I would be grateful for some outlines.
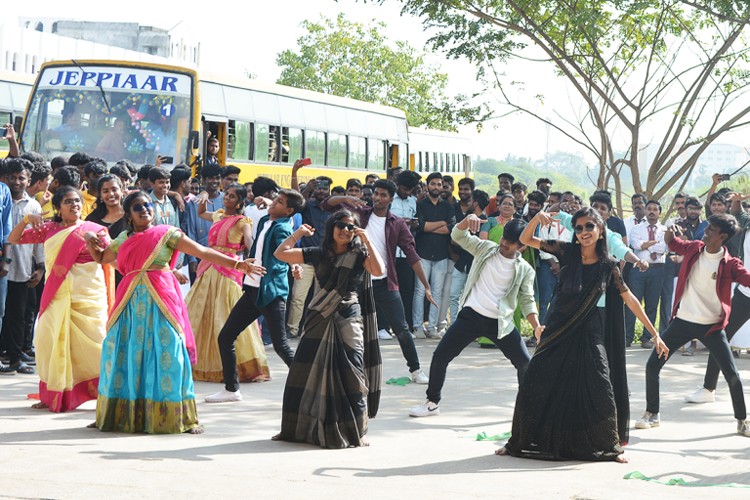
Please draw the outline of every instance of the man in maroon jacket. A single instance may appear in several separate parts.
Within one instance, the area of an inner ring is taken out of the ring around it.
[[[738,224],[733,216],[725,214],[717,214],[710,217],[702,240],[686,241],[675,237],[676,226],[669,227],[664,238],[671,251],[684,257],[675,290],[675,299],[672,314],[673,320],[661,337],[669,349],[669,357],[661,358],[653,351],[646,365],[646,392],[647,408],[642,418],[634,426],[640,430],[659,426],[659,371],[678,347],[695,338],[701,339],[717,362],[728,383],[739,434],[750,437],[750,423],[746,418],[746,409],[742,385],[724,329],[728,323],[731,307],[731,289],[734,282],[750,287],[750,273],[742,266],[742,261],[730,255],[723,244],[737,232]]]
[[[396,247],[401,248],[417,277],[425,287],[427,300],[434,304],[429,283],[422,267],[420,258],[416,251],[414,238],[404,220],[392,214],[389,208],[398,187],[390,180],[379,180],[374,183],[373,207],[366,206],[361,199],[349,196],[332,196],[320,205],[325,210],[335,210],[340,205],[345,205],[359,215],[361,228],[364,228],[370,241],[376,248],[386,264],[386,272],[381,278],[373,278],[373,293],[378,317],[383,318],[396,335],[410,371],[412,381],[419,384],[427,384],[429,380],[421,368],[413,338],[409,329],[399,291],[396,269]]]

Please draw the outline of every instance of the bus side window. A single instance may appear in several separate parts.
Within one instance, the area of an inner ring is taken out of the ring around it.
[[[265,124],[256,124],[255,126],[254,145],[255,161],[265,162],[269,161],[269,143],[270,141],[269,126]]]
[[[282,142],[281,163],[291,163],[303,157],[302,148],[302,130],[300,129],[286,127],[282,127]]]

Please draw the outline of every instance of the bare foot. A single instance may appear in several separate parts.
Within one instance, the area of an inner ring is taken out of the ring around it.
[[[622,454],[616,457],[616,461],[619,463],[628,463],[630,459]]]
[[[274,441],[280,441],[282,440],[281,433],[275,434],[277,435],[272,436],[271,440]]]
[[[88,428],[98,428],[97,424],[95,423],[97,422],[94,422],[89,424],[85,427]]]
[[[203,434],[205,431],[204,427],[199,425],[199,426],[194,427],[186,431],[185,432],[185,433],[192,434]]]
[[[362,436],[360,439],[360,446],[363,447],[369,447],[370,445],[370,443],[366,436]]]
[[[32,405],[31,408],[36,409],[47,409],[48,407],[45,403],[41,402],[39,402]]]
[[[508,454],[506,447],[502,447],[496,450],[495,451],[495,455],[502,456],[507,456]]]

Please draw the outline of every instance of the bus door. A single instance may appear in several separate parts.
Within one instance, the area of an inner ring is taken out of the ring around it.
[[[217,138],[219,142],[219,150],[217,154],[219,165],[226,165],[228,145],[227,138],[227,118],[223,117],[207,115],[203,115],[202,120],[202,151],[203,165],[206,165],[206,159],[210,154],[208,150],[208,142],[209,138]]]

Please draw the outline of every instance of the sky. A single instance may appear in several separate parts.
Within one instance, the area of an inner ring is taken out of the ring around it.
[[[24,12],[23,4],[13,10],[18,17],[39,16],[91,21],[113,21],[136,22],[169,30],[174,37],[201,42],[201,65],[204,69],[225,74],[243,75],[247,72],[255,74],[259,80],[274,82],[281,71],[275,64],[277,54],[286,49],[296,49],[298,38],[304,34],[301,24],[304,20],[320,20],[322,15],[332,18],[343,11],[349,19],[366,23],[375,20],[387,23],[386,37],[391,40],[406,40],[414,47],[424,50],[428,38],[419,19],[401,15],[398,1],[387,0],[381,5],[354,0],[277,0],[270,2],[228,0],[224,2],[207,2],[204,7],[195,8],[193,2],[131,0],[119,4],[120,10],[116,12],[110,7],[103,9],[100,1],[80,0],[35,0],[33,9]],[[460,131],[471,138],[475,156],[500,159],[510,155],[539,159],[558,150],[583,154],[582,148],[533,118],[516,114],[484,123],[480,134],[475,125],[463,126]],[[569,114],[575,99],[565,93],[565,86],[553,73],[551,67],[527,66],[518,63],[504,70],[511,76],[517,73],[525,82],[525,92],[530,95],[544,94],[544,99],[537,104],[534,111],[545,117],[553,116],[556,110]],[[475,79],[476,68],[464,61],[449,60],[441,53],[428,52],[428,62],[440,66],[449,76],[448,94],[469,94],[478,89]],[[9,15],[6,22],[13,22]]]

